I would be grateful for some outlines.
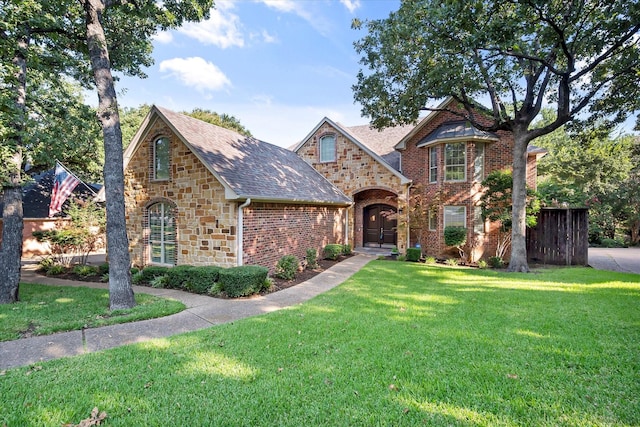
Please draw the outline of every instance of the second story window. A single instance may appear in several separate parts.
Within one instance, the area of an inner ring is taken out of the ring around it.
[[[162,137],[157,139],[154,143],[154,180],[169,180],[169,139],[165,137]]]
[[[429,183],[433,183],[437,182],[438,172],[438,158],[437,147],[429,147]]]
[[[485,145],[480,142],[475,144],[476,154],[474,165],[474,181],[478,182],[482,182],[484,178],[485,160]]]
[[[444,149],[444,161],[445,165],[444,167],[445,181],[466,181],[466,144],[462,142],[463,143],[453,143],[445,144]]]
[[[332,162],[336,161],[336,139],[334,135],[326,135],[321,137],[319,141],[319,152],[320,162]]]

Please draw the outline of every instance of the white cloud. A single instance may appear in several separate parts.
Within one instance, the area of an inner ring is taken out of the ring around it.
[[[172,34],[168,31],[163,31],[158,33],[153,36],[153,40],[163,44],[168,44],[172,42],[173,38]]]
[[[178,29],[179,32],[197,40],[202,43],[214,45],[224,49],[234,46],[244,47],[244,38],[242,34],[240,20],[238,16],[230,12],[233,8],[233,3],[224,1],[220,2],[216,1],[216,9],[211,9],[210,19],[196,23],[186,23]]]
[[[169,73],[169,75],[177,79],[185,85],[194,88],[200,92],[215,91],[222,90],[231,85],[231,81],[227,77],[217,66],[212,63],[207,61],[200,57],[191,57],[189,58],[174,58],[169,60],[165,60],[160,63],[160,71]]]
[[[340,4],[341,3],[352,13],[357,9],[360,7],[360,0],[340,0]]]

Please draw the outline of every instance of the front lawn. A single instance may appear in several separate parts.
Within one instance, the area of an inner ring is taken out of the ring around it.
[[[373,261],[344,284],[304,304],[292,308],[183,335],[7,371],[0,375],[0,425],[21,426],[76,424],[89,417],[94,406],[107,413],[106,424],[116,426],[171,425],[274,426],[412,426],[420,425],[501,426],[631,426],[640,424],[640,276],[578,268],[540,270],[528,275],[383,261]]]
[[[109,311],[109,290],[79,287],[55,286],[23,283],[20,286],[20,303],[0,305],[0,341],[13,340],[26,337],[80,329],[84,327],[89,328],[129,322],[165,316],[181,311],[186,307],[181,302],[143,294],[135,294],[137,306],[128,310]]]

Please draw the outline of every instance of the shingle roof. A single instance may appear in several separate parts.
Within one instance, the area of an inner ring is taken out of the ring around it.
[[[252,198],[257,200],[276,201],[290,201],[302,203],[339,204],[350,204],[351,200],[296,154],[288,150],[203,121],[156,106],[152,109],[151,114],[156,110],[173,129],[183,141],[215,175],[227,189],[231,190],[238,199]]]
[[[339,124],[339,126],[369,148],[388,163],[390,166],[399,171],[400,169],[400,153],[395,149],[395,145],[416,126],[414,125],[406,125],[387,128],[380,130],[374,128],[369,125],[364,125],[348,127]]]
[[[49,207],[54,179],[55,170],[51,169],[43,172],[32,177],[34,181],[30,183],[23,188],[23,218],[47,218],[49,213]],[[82,181],[75,188],[72,194],[76,197],[84,200],[93,198],[98,190],[100,186],[96,186],[90,187]],[[73,197],[69,197],[64,203],[62,212],[58,213],[53,217],[64,217],[66,209]],[[2,215],[3,209],[2,197],[0,197],[0,216]]]
[[[480,130],[472,126],[470,122],[466,121],[453,121],[451,122],[445,122],[424,138],[417,143],[417,147],[422,147],[446,140],[476,139],[481,140],[488,140],[495,141],[499,140],[499,136],[492,132],[488,132]]]

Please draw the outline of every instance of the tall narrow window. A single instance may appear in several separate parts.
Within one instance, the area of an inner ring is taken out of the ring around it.
[[[154,144],[154,180],[165,180],[169,179],[169,138],[163,137],[156,140]]]
[[[466,143],[451,143],[449,144],[445,144],[444,150],[445,172],[445,181],[466,181]]]
[[[437,229],[437,224],[438,220],[437,213],[435,210],[429,210],[428,215],[428,227],[430,231],[436,231]]]
[[[485,222],[483,217],[482,216],[482,208],[479,206],[475,206],[474,209],[474,232],[480,234],[484,234],[485,232]]]
[[[429,147],[429,183],[433,183],[437,182],[438,172],[438,147]]]
[[[482,182],[484,178],[485,160],[485,144],[480,142],[475,143],[475,148],[476,154],[474,164],[474,181],[478,182]]]
[[[320,158],[320,162],[332,162],[336,160],[336,140],[334,135],[326,135],[321,137],[319,143]]]
[[[176,232],[174,212],[170,205],[166,203],[156,203],[149,207],[148,211],[149,237],[149,244],[150,262],[156,264],[175,265],[176,259]]]

